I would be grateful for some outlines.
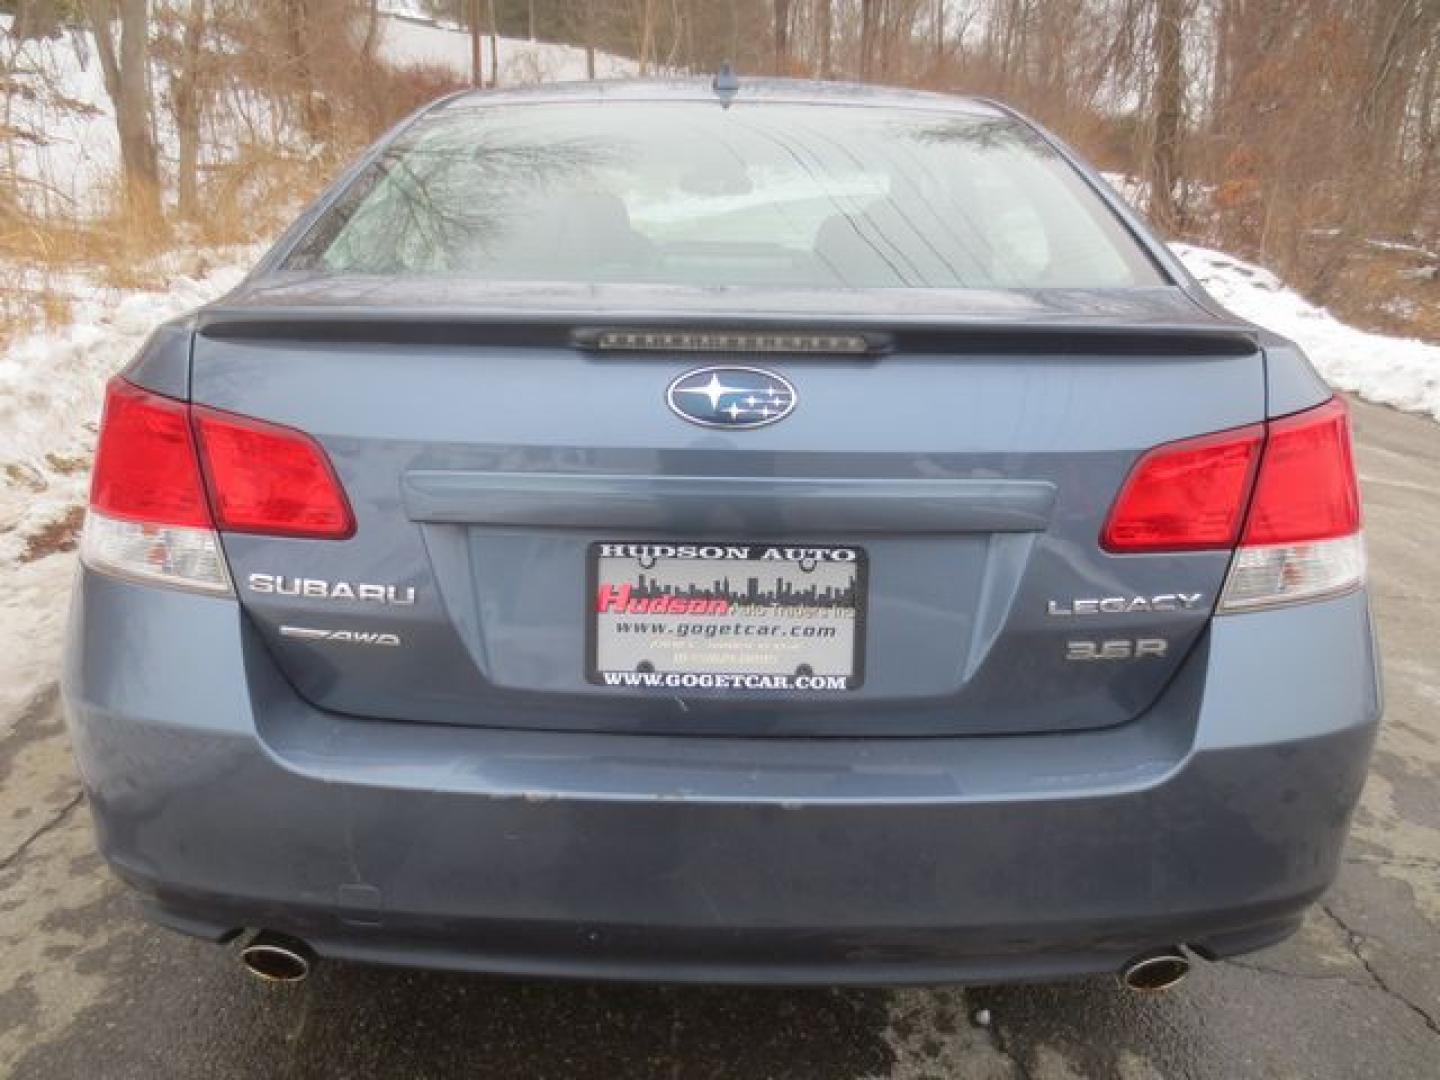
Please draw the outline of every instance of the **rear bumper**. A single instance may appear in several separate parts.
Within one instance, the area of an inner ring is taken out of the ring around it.
[[[349,720],[312,709],[286,685],[234,603],[80,574],[63,689],[102,852],[159,922],[216,939],[240,927],[266,927],[306,938],[322,956],[505,973],[723,982],[860,983],[1041,979],[1112,970],[1144,948],[1183,942],[1220,956],[1284,938],[1333,877],[1380,713],[1373,644],[1364,594],[1294,609],[1219,619],[1156,707],[1125,727],[1081,734],[945,739],[731,739],[559,734]]]

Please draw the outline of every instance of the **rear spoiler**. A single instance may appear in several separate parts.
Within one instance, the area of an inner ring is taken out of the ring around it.
[[[760,353],[871,357],[898,351],[909,353],[1214,356],[1247,355],[1259,352],[1256,329],[1240,323],[1140,320],[1128,322],[1110,317],[952,317],[888,315],[815,319],[764,313],[719,317],[710,315],[680,326],[672,313],[663,318],[619,311],[609,313],[542,310],[518,314],[469,310],[283,306],[271,307],[210,308],[198,314],[197,333],[214,340],[372,344],[575,348],[603,355],[752,354]]]

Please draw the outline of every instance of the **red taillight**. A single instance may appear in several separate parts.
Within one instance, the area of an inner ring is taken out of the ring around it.
[[[311,538],[344,538],[354,533],[348,502],[322,449],[307,436],[291,430],[187,404],[142,390],[117,376],[108,387],[92,483],[90,506],[80,544],[80,558],[89,569],[126,579],[219,596],[234,595],[216,528]]]
[[[92,480],[91,507],[113,519],[152,524],[208,529],[212,526],[185,403],[144,391],[117,377],[109,382]]]
[[[1347,408],[1337,397],[1324,405],[1270,422],[1262,464],[1241,544],[1246,546],[1295,543],[1336,538],[1356,533],[1360,526],[1360,502],[1350,442]]]
[[[1264,434],[1263,425],[1253,425],[1155,447],[1141,458],[1125,482],[1102,533],[1102,546],[1115,553],[1217,549],[1231,548],[1237,540]]]
[[[1197,550],[1299,543],[1354,535],[1360,528],[1360,507],[1345,404],[1338,397],[1316,408],[1268,422],[1160,446],[1144,454],[1125,482],[1101,536],[1104,549],[1118,553]]]
[[[1360,502],[1344,402],[1334,398],[1323,405],[1270,422],[1161,446],[1144,454],[1125,482],[1102,533],[1102,546],[1115,553],[1133,553],[1237,548],[1215,608],[1222,613],[1254,611],[1285,604],[1342,596],[1364,582],[1365,557],[1360,528]]]
[[[109,518],[150,524],[341,540],[354,532],[354,524],[348,502],[323,450],[307,435],[287,428],[185,403],[145,391],[118,377],[109,383],[91,489],[91,507]]]
[[[345,539],[354,533],[354,522],[347,499],[322,448],[310,437],[295,430],[196,405],[193,417],[217,525],[220,530],[319,539]]]

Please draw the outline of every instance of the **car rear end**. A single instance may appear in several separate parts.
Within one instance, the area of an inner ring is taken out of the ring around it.
[[[940,99],[860,98],[844,106],[783,86],[723,109],[702,94],[600,91],[585,99],[463,97],[396,136],[297,228],[238,293],[160,334],[109,390],[64,686],[103,852],[161,922],[216,939],[247,929],[277,930],[327,956],[501,972],[724,981],[879,982],[1038,978],[1112,970],[1157,947],[1227,956],[1283,938],[1332,878],[1380,709],[1345,411],[1290,346],[1217,312],[1175,265],[1054,146],[997,109]]]

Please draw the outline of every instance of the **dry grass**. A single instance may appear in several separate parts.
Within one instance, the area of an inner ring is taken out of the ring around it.
[[[1433,343],[1440,343],[1440,264],[1394,252],[1363,251],[1348,261],[1327,298],[1329,307],[1344,320],[1367,330],[1415,338]]]
[[[325,157],[301,158],[258,144],[250,144],[242,147],[233,160],[211,169],[204,186],[204,210],[191,225],[196,242],[209,246],[253,243],[273,235],[291,221],[299,208],[317,195],[344,163]]]
[[[41,274],[37,284],[11,284],[0,290],[0,347],[9,341],[27,334],[65,325],[71,321],[72,304],[69,296],[46,275]]]
[[[173,248],[177,236],[167,221],[149,219],[124,210],[117,192],[107,202],[113,208],[94,219],[40,218],[15,212],[0,220],[0,271],[6,279],[6,287],[0,290],[0,346],[25,335],[63,326],[72,321],[74,293],[78,283],[127,290],[164,288],[169,279],[162,257]]]
[[[0,348],[11,341],[29,334],[65,325],[70,321],[71,302],[69,296],[50,284],[37,287],[25,286],[10,286],[0,291]]]

